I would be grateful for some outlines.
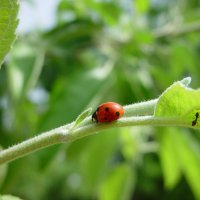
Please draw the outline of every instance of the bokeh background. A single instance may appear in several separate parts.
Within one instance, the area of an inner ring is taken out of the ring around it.
[[[123,105],[157,98],[170,84],[187,76],[192,76],[192,88],[198,88],[200,84],[200,34],[200,0],[84,0],[80,1],[72,0],[21,0],[19,17],[18,38],[1,70],[0,77],[0,145],[4,148],[34,136],[39,133],[73,121],[80,112],[89,107],[96,108],[100,103],[108,101],[116,101]],[[2,194],[12,194],[27,200],[138,200],[174,200],[178,199],[191,200],[200,199],[200,140],[199,131],[180,128],[129,127],[108,130],[96,135],[87,137],[69,144],[59,144],[24,157],[0,168],[0,190]]]

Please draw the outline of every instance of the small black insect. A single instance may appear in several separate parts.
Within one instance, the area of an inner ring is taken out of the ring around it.
[[[192,126],[195,126],[197,123],[197,121],[199,117],[199,112],[196,112],[195,117],[196,117],[192,122]]]

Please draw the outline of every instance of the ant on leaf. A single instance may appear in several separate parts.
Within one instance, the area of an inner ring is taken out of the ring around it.
[[[199,112],[196,112],[195,117],[196,117],[192,122],[192,126],[195,126],[197,123],[197,121],[199,117]]]

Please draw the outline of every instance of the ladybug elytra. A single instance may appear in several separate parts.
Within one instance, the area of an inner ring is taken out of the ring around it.
[[[102,104],[96,109],[97,110],[93,113],[92,117],[92,121],[99,123],[110,122],[114,121],[118,119],[124,115],[124,111],[123,107],[119,104],[114,102],[107,102]]]

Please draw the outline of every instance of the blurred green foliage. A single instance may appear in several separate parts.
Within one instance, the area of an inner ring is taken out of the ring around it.
[[[80,1],[60,0],[57,9],[56,24],[51,30],[31,32],[20,36],[10,54],[10,58],[3,66],[0,75],[0,145],[4,148],[33,136],[42,131],[48,130],[72,121],[86,108],[91,107],[95,109],[97,105],[108,100],[126,104],[156,98],[173,82],[187,76],[191,76],[193,80],[192,84],[194,88],[199,86],[200,68],[199,60],[200,48],[199,32],[200,28],[200,1],[148,0],[121,1],[117,0],[84,0]],[[128,128],[114,129],[76,141],[70,144],[57,145],[40,151],[11,163],[7,166],[2,166],[0,174],[0,190],[2,194],[11,194],[27,200],[54,200],[88,200],[92,199],[107,200],[127,200],[132,199],[143,200],[168,199],[172,200],[179,199],[200,199],[200,186],[198,177],[200,172],[200,138],[196,131],[177,128],[132,127]]]

